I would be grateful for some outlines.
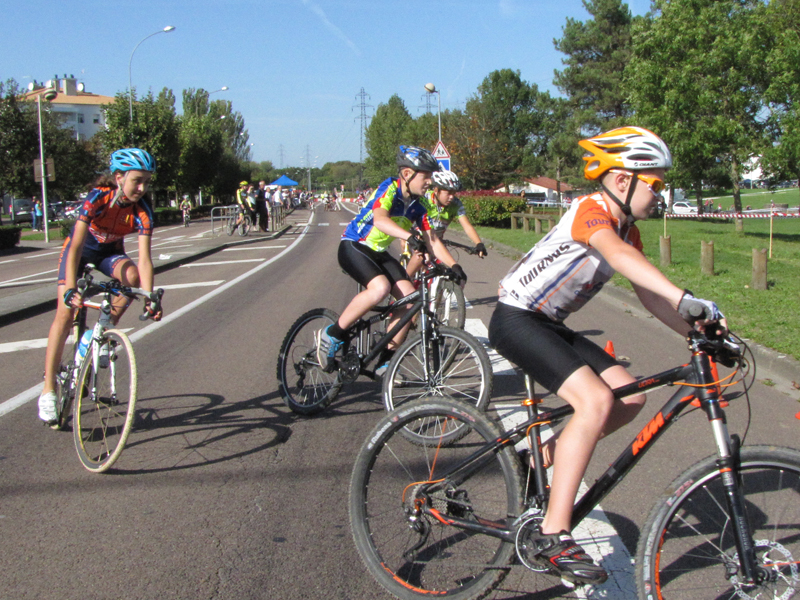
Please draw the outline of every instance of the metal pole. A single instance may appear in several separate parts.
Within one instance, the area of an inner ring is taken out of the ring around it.
[[[41,98],[42,94],[37,95],[38,113],[39,137],[41,181],[43,209],[43,219],[45,235],[45,241],[49,243],[48,207],[47,198],[46,173],[46,167],[44,155],[41,108]],[[33,209],[35,212],[35,205]]]
[[[175,28],[174,26],[168,26],[143,38],[134,48],[129,59],[129,116],[131,128],[132,128],[133,115],[132,108],[132,78],[131,74],[132,60],[135,52],[142,43],[151,37],[160,33],[172,32]]]
[[[441,91],[437,90],[437,104],[438,126],[438,140],[440,141],[442,140],[441,127],[441,109],[440,96],[440,92]]]

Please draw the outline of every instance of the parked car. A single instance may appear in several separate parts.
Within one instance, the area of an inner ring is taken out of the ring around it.
[[[673,203],[671,208],[674,214],[697,214],[698,212],[696,205],[686,201],[679,201]]]

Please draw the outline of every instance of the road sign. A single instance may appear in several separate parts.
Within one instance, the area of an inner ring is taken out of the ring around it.
[[[45,173],[48,181],[54,181],[55,179],[54,158],[47,158],[45,162]],[[33,163],[34,169],[34,178],[36,182],[41,182],[42,176],[41,159],[34,159]]]
[[[452,157],[449,153],[441,140],[440,139],[434,149],[433,154],[434,158],[439,159],[449,159]]]
[[[439,164],[443,170],[447,170],[447,171],[451,170],[450,167],[450,159],[436,159]]]

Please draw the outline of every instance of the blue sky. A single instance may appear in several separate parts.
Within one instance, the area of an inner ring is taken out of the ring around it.
[[[424,83],[433,82],[441,92],[442,109],[462,107],[490,71],[503,68],[519,70],[523,79],[553,93],[553,69],[562,69],[562,55],[554,49],[553,39],[560,37],[568,16],[585,21],[589,16],[580,0],[193,0],[83,1],[0,0],[2,20],[0,79],[15,78],[21,85],[73,73],[91,92],[111,96],[128,88],[128,62],[138,41],[170,24],[177,29],[148,38],[136,51],[132,63],[132,83],[140,92],[168,87],[175,92],[180,109],[181,90],[191,87],[212,91],[228,85],[229,89],[211,97],[228,99],[244,117],[249,132],[253,159],[291,166],[305,165],[307,148],[313,166],[336,160],[360,160],[360,127],[357,95],[363,87],[373,108],[398,93],[414,117],[424,112]],[[629,4],[634,14],[642,14],[649,8],[648,0],[635,0]]]

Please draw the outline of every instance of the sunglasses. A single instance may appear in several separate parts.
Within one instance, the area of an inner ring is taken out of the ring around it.
[[[656,176],[617,170],[611,170],[611,172],[618,174],[623,174],[628,176],[635,177],[639,180],[647,184],[649,191],[655,196],[660,196],[665,187],[665,184],[663,180]]]

